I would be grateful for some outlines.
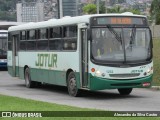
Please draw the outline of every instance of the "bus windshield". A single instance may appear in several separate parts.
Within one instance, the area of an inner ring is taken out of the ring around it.
[[[102,28],[98,27],[92,28],[92,53],[91,51],[94,60],[97,61],[102,62],[100,61],[117,62],[127,62],[144,61],[149,60],[147,59],[151,58],[151,49],[150,40],[151,42],[150,32],[149,28],[141,27],[134,27],[136,26],[128,27],[114,27],[108,26]]]
[[[2,32],[4,33],[0,33],[0,55],[2,56],[3,55],[7,55],[7,32]]]

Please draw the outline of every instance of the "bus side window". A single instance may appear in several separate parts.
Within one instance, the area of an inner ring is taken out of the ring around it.
[[[12,51],[12,42],[11,37],[11,33],[8,33],[8,50],[11,51]]]
[[[47,37],[47,29],[40,29],[39,33],[40,31],[39,38],[42,39],[46,39]]]
[[[30,30],[29,33],[29,40],[31,40],[35,39],[35,30]]]
[[[50,28],[49,31],[49,38],[53,38],[53,28]]]
[[[20,40],[26,40],[26,31],[22,31],[20,34]]]
[[[77,26],[70,26],[69,29],[69,37],[77,37]]]
[[[64,43],[63,48],[65,50],[76,50],[77,48],[77,25],[73,25],[71,26],[63,27],[63,34],[64,40],[63,38],[64,42],[63,45]]]
[[[52,50],[62,50],[62,46],[63,48],[62,43],[62,28],[60,27],[52,27],[54,28],[50,28],[49,31],[49,37],[50,35],[49,40],[49,49]]]
[[[69,27],[63,27],[63,37],[69,37]]]
[[[47,38],[48,37],[47,33],[48,35],[48,29],[44,28],[38,30],[38,34],[37,47],[38,50],[48,50],[49,49],[48,44],[49,46],[49,42]]]
[[[25,31],[21,31],[20,34],[20,50],[26,50],[26,44],[27,36],[28,30],[27,32]]]
[[[69,48],[69,44],[66,42],[64,42],[64,50],[68,50]]]
[[[62,36],[62,31],[61,27],[57,27],[53,28],[53,32],[52,35],[53,33],[53,38],[61,38]]]
[[[28,40],[26,41],[27,43],[26,47],[27,45],[27,50],[35,50],[36,48],[36,30],[30,30],[29,32],[28,30],[28,34],[27,37],[28,35]]]
[[[71,46],[72,50],[76,50],[76,43],[71,43]]]

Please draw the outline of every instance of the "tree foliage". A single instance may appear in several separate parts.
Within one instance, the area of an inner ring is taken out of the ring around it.
[[[107,11],[107,13],[117,13],[130,12],[134,14],[136,14],[140,15],[141,14],[140,11],[141,10],[129,8],[127,9],[121,9],[121,7],[120,6],[116,6],[112,8],[108,8]]]
[[[14,10],[16,8],[16,4],[18,0],[0,0],[0,10],[3,11]]]
[[[104,3],[102,2],[101,1],[99,8],[99,12],[100,14],[105,13],[106,13],[106,8]]]
[[[96,14],[97,12],[97,6],[94,4],[88,4],[86,5],[82,8],[83,12],[83,13],[90,14]],[[104,5],[102,1],[99,6],[99,12],[100,14],[105,13],[106,13],[106,9],[105,4]]]
[[[151,6],[150,12],[152,19],[156,20],[155,21],[155,24],[160,25],[160,0],[153,0]]]
[[[140,10],[136,9],[128,9],[127,11],[131,12],[131,13],[140,15],[140,13],[141,15]]]
[[[107,13],[122,13],[124,11],[122,11],[120,6],[116,6],[112,8],[108,8],[107,11]]]
[[[16,21],[16,13],[12,13],[12,14],[8,12],[4,11],[0,11],[0,20],[9,21]]]
[[[118,0],[118,3],[123,3],[127,0]]]
[[[0,20],[15,21],[16,21],[16,12],[15,7],[16,9],[16,4],[18,0],[0,0]]]
[[[82,9],[84,13],[89,14],[96,14],[96,12],[97,8],[95,4],[88,4],[86,5],[82,8]]]

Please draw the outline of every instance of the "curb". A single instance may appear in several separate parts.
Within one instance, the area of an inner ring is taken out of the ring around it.
[[[160,90],[160,86],[152,86],[151,89],[156,90]]]

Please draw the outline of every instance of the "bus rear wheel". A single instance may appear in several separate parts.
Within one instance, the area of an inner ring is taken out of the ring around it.
[[[75,97],[79,96],[79,91],[77,87],[76,78],[75,74],[73,73],[75,72],[70,72],[68,76],[67,83],[68,91],[69,95]]]
[[[132,88],[121,88],[123,89],[118,89],[118,90],[121,96],[122,95],[128,95],[132,92]]]
[[[25,70],[25,84],[27,88],[33,88],[35,86],[35,82],[33,81],[31,81],[30,70],[31,69],[27,68]]]

